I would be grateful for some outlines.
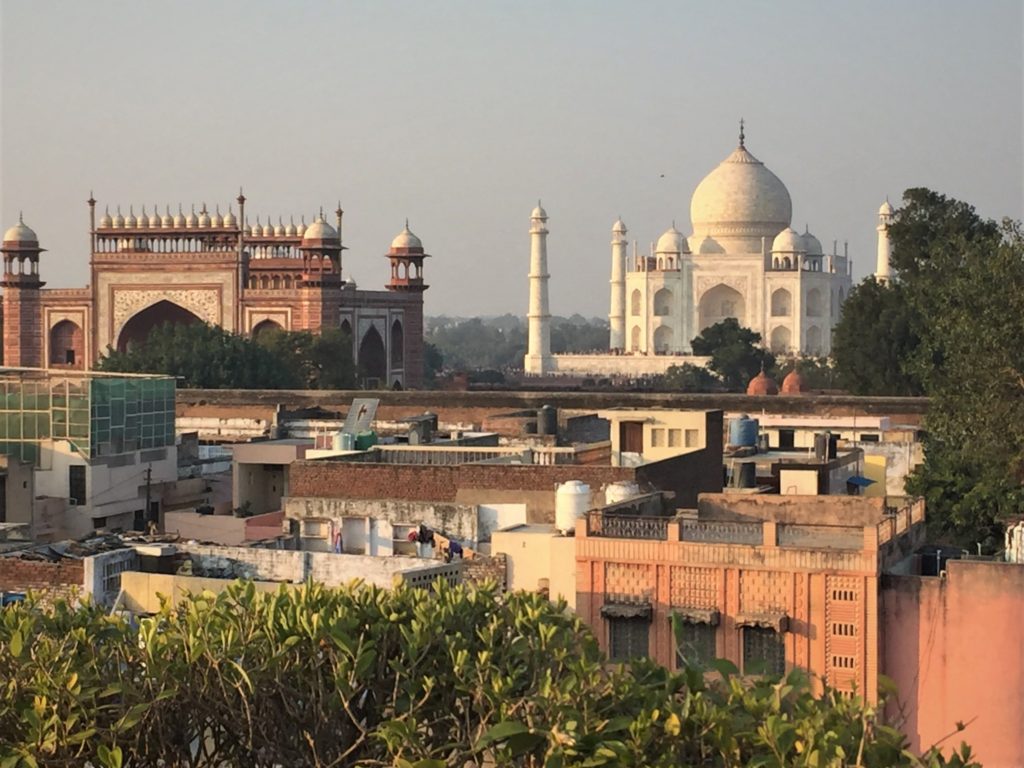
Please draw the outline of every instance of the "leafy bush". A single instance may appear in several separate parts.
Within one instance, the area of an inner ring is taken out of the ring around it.
[[[335,590],[311,584],[264,594],[251,583],[237,583],[220,594],[202,593],[135,624],[89,605],[75,610],[60,602],[50,610],[31,600],[0,612],[0,766],[30,766],[169,766],[481,766],[930,766],[969,766],[969,749],[947,760],[934,749],[923,760],[906,753],[904,736],[875,719],[877,710],[831,692],[815,698],[801,674],[781,680],[746,681],[726,666],[713,678],[694,668],[676,674],[647,661],[625,668],[609,666],[586,627],[564,609],[533,593],[498,594],[494,588],[436,586],[433,592],[401,586],[392,591],[357,585]]]

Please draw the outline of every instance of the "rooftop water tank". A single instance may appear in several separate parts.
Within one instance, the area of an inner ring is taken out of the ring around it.
[[[640,495],[639,485],[631,481],[620,481],[609,484],[605,491],[605,501],[607,505],[611,505],[634,498]]]
[[[557,435],[558,429],[558,414],[557,409],[549,405],[544,405],[537,411],[537,435]]]
[[[564,534],[571,534],[575,529],[576,521],[585,515],[590,505],[590,486],[580,481],[573,480],[562,484],[556,489],[555,527]]]
[[[729,445],[745,447],[752,447],[756,446],[759,429],[759,421],[744,414],[731,420],[729,430]]]

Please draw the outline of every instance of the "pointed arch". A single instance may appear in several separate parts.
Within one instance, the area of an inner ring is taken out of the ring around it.
[[[395,319],[391,325],[390,336],[390,360],[392,369],[402,368],[404,364],[404,334],[401,320]]]
[[[823,301],[821,291],[817,288],[811,288],[806,295],[805,301],[806,315],[809,317],[819,317],[823,315]]]
[[[655,293],[654,298],[654,316],[667,316],[671,314],[673,295],[671,290],[667,288],[662,288]]]
[[[654,345],[656,353],[663,354],[671,352],[674,341],[674,333],[672,327],[666,325],[662,325],[655,329],[654,334]]]
[[[773,353],[786,353],[790,351],[792,340],[792,335],[790,329],[785,326],[778,326],[772,330],[770,337],[770,348]]]
[[[722,283],[720,283],[704,293],[699,302],[699,322],[701,331],[708,327],[728,318],[734,318],[742,325],[746,325],[745,310],[745,300],[742,294],[735,289]]]
[[[81,327],[75,322],[65,319],[55,324],[51,329],[49,335],[49,359],[50,365],[80,369],[84,368],[85,361],[84,344],[84,335]]]
[[[370,326],[360,342],[357,361],[364,381],[364,385],[370,387],[378,387],[385,380],[387,373],[387,361],[384,342],[379,332],[374,326]]]
[[[822,333],[820,328],[816,326],[812,326],[807,329],[806,338],[805,352],[812,355],[818,355],[822,354]]]
[[[132,316],[123,326],[117,340],[116,348],[122,352],[127,351],[135,346],[143,344],[153,330],[158,327],[168,324],[177,325],[185,325],[203,322],[197,315],[181,306],[168,300],[164,299],[149,306]]]
[[[639,289],[634,289],[631,294],[631,316],[637,317],[641,315],[642,297],[641,293]]]
[[[792,310],[792,297],[790,292],[784,288],[779,288],[772,293],[771,298],[771,315],[774,317],[785,317],[790,315]]]
[[[631,344],[630,349],[635,352],[640,351],[641,330],[639,326],[633,326],[631,333]]]
[[[265,319],[253,326],[251,333],[252,338],[256,339],[265,334],[277,331],[282,331],[285,329],[277,322],[270,319]]]

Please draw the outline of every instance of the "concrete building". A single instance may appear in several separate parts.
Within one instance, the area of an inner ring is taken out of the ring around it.
[[[365,290],[342,278],[342,213],[339,204],[334,227],[325,220],[322,212],[309,224],[259,222],[250,226],[245,213],[246,197],[238,194],[239,213],[206,210],[158,214],[155,205],[150,215],[107,211],[97,217],[96,200],[89,198],[91,284],[82,289],[45,289],[40,264],[41,247],[36,233],[21,221],[3,234],[3,349],[5,365],[81,370],[89,367],[109,348],[123,350],[144,340],[153,328],[165,323],[207,322],[235,333],[254,335],[273,329],[318,331],[338,327],[351,333],[354,357],[364,374],[364,384],[380,389],[422,386],[424,261],[429,255],[407,225],[392,242],[387,254],[392,269],[384,290]]]
[[[173,377],[11,368],[0,370],[0,453],[7,455],[8,478],[13,470],[20,479],[23,492],[28,481],[16,467],[18,463],[32,466],[31,509],[25,509],[25,493],[20,494],[19,509],[6,509],[7,518],[24,520],[31,513],[34,536],[48,539],[83,536],[97,528],[143,529],[149,520],[159,520],[164,494],[172,492],[177,479],[175,436],[175,385]]]

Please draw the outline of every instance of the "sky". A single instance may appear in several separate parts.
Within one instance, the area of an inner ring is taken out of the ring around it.
[[[876,211],[887,195],[895,203],[907,187],[925,186],[971,203],[989,218],[1024,216],[1024,5],[1017,0],[683,2],[679,0],[465,0],[342,2],[0,0],[0,225],[11,226],[21,212],[46,249],[40,271],[50,287],[76,287],[88,283],[88,198],[91,190],[103,209],[202,205],[224,211],[244,187],[248,216],[312,219],[319,208],[344,207],[345,274],[364,288],[382,288],[389,274],[384,254],[406,219],[428,251],[426,313],[468,316],[527,312],[530,212],[539,198],[548,212],[551,312],[608,315],[611,225],[620,214],[642,250],[673,222],[689,233],[689,201],[696,184],[736,147],[739,118],[746,120],[746,147],[786,183],[793,201],[793,227],[808,226],[827,248],[848,241],[856,281],[874,267]]]

